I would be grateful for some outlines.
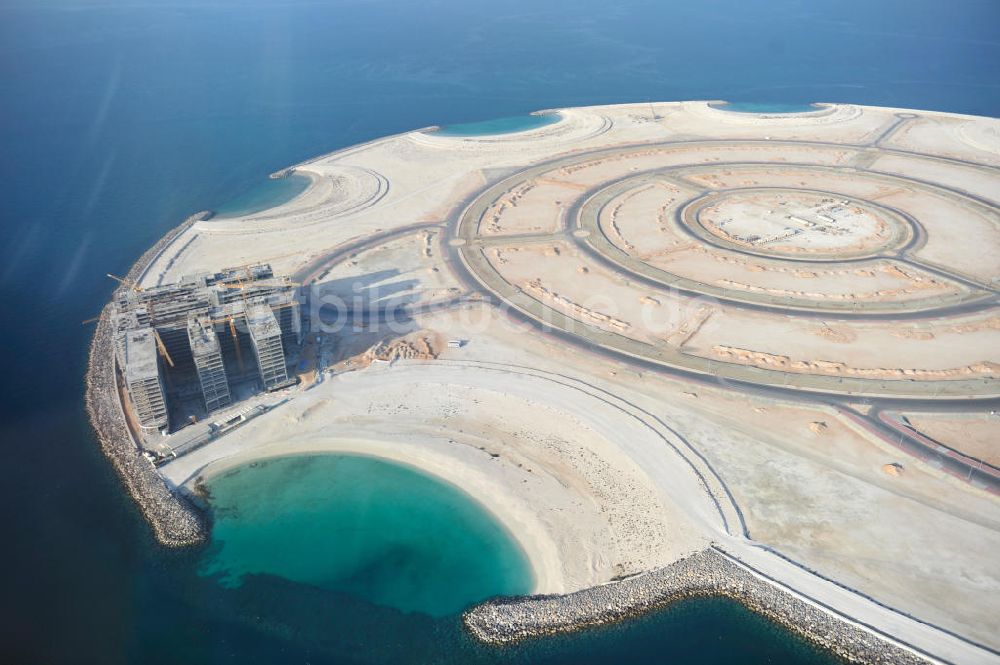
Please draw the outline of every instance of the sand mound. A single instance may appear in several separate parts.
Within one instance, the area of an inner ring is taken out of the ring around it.
[[[855,341],[857,336],[854,331],[844,328],[825,327],[811,332],[832,342],[839,343],[849,343]]]
[[[369,362],[375,360],[392,362],[398,359],[418,359],[425,360],[436,359],[438,354],[434,349],[431,340],[427,337],[419,337],[413,340],[403,339],[390,342],[383,341],[372,347],[366,354],[366,358]]]
[[[824,433],[828,429],[828,425],[822,421],[815,421],[809,424],[809,428],[813,433],[818,435]]]

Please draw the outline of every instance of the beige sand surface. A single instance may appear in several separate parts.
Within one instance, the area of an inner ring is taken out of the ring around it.
[[[973,414],[952,416],[937,414],[905,413],[911,425],[923,434],[952,449],[996,467],[1000,467],[1000,417],[995,415]]]
[[[269,417],[252,423],[233,434],[164,467],[166,478],[179,485],[260,456],[323,451],[361,452],[405,461],[442,477],[469,492],[500,518],[528,553],[536,572],[536,593],[554,593],[575,590],[662,565],[705,546],[708,535],[690,524],[669,497],[683,484],[697,495],[698,489],[672,465],[659,434],[602,399],[551,380],[516,372],[444,363],[381,365],[326,381]],[[659,449],[664,458],[640,469],[635,460]],[[699,509],[711,517],[710,505]]]
[[[1000,120],[983,118],[973,122],[963,118],[956,118],[949,121],[936,118],[916,118],[905,125],[885,142],[885,146],[920,151],[927,145],[946,145],[948,149],[936,151],[937,154],[950,157],[1000,165]]]

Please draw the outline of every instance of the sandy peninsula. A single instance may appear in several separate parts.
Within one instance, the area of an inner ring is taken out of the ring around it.
[[[797,608],[843,629],[851,638],[827,645],[861,661],[886,644],[885,661],[1000,662],[996,616],[1000,615],[1000,477],[994,443],[1000,439],[1000,310],[996,298],[1000,269],[1000,120],[830,103],[792,114],[737,113],[716,102],[683,102],[558,109],[560,121],[523,132],[488,136],[445,136],[427,129],[375,140],[292,167],[312,180],[305,192],[281,206],[243,217],[191,220],[134,270],[137,285],[148,289],[197,272],[262,263],[300,283],[305,336],[296,386],[252,398],[270,409],[244,426],[157,467],[155,476],[181,498],[222,470],[267,457],[328,451],[370,454],[409,464],[456,485],[492,511],[528,555],[539,594],[573,594],[646,574],[650,582],[711,558],[712,589],[722,593],[727,572],[762,591],[751,607]],[[663,597],[632,583],[617,620]],[[536,610],[517,607],[517,629]]]

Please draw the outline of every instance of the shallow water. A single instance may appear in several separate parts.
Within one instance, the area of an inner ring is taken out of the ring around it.
[[[515,133],[543,127],[554,124],[561,119],[558,113],[547,113],[545,114],[530,114],[465,123],[452,124],[444,126],[436,132],[438,135],[459,137],[464,136],[479,136]]]
[[[240,587],[246,574],[271,574],[288,580],[346,594],[406,612],[420,612],[436,617],[454,614],[476,602],[492,596],[531,593],[533,577],[529,562],[510,534],[479,503],[455,487],[412,468],[372,457],[330,454],[269,459],[231,470],[208,483],[215,520],[211,546],[200,568],[200,575],[215,576],[224,587]]]
[[[267,178],[214,210],[215,216],[221,218],[229,218],[248,215],[282,205],[292,200],[306,190],[309,186],[311,181],[307,176],[292,174],[285,177],[275,179]]]
[[[308,654],[311,662],[494,664],[499,663],[659,663],[667,653],[676,662],[718,663],[753,662],[831,664],[839,661],[735,603],[718,597],[683,601],[622,624],[500,647],[479,644],[462,628],[460,614],[469,605],[492,596],[530,593],[533,578],[527,561],[511,537],[480,504],[456,488],[412,468],[370,456],[323,454],[273,458],[238,467],[208,481],[215,521],[211,543],[202,552],[198,565],[200,583],[187,588],[207,612],[225,614],[233,624],[277,637],[292,636],[289,645]],[[186,658],[184,645],[164,644],[163,658]],[[260,653],[260,663],[279,656]]]

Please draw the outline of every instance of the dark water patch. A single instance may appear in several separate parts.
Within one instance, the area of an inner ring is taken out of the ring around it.
[[[189,619],[214,624],[227,622],[226,632],[234,639],[249,639],[257,653],[256,662],[294,662],[306,660],[314,665],[350,663],[386,664],[405,663],[438,663],[442,665],[546,664],[571,663],[578,665],[615,663],[656,664],[668,662],[728,665],[735,663],[767,663],[797,665],[833,665],[843,662],[726,598],[702,598],[685,600],[630,621],[569,634],[540,638],[510,646],[491,646],[476,641],[463,629],[459,615],[434,617],[370,603],[362,598],[297,583],[270,575],[247,575],[242,586],[226,590],[207,578],[189,586],[177,601],[178,607],[197,606],[199,615]],[[169,631],[177,619],[166,618],[158,624],[164,629],[145,649],[160,654],[151,662],[206,662],[211,643],[204,635],[190,640],[176,640]],[[235,651],[249,653],[240,644]],[[239,662],[225,657],[222,662]]]

